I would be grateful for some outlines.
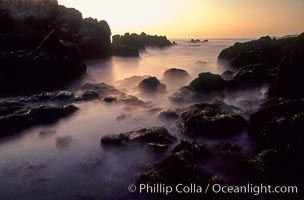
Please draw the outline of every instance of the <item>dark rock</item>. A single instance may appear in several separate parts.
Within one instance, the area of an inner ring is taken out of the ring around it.
[[[198,78],[194,79],[189,85],[184,87],[173,93],[169,96],[169,99],[175,102],[185,102],[189,101],[189,102],[212,99],[217,99],[221,100],[225,95],[225,85],[226,83],[224,79],[219,75],[210,73],[211,72],[207,72],[205,73],[201,73]]]
[[[269,65],[261,64],[256,64],[254,65],[246,65],[242,67],[233,74],[232,78],[228,81],[227,85],[227,89],[230,90],[242,90],[251,88],[260,87],[264,85],[273,83],[277,75],[277,69],[274,67]]]
[[[153,143],[149,143],[148,145],[149,149],[153,152],[158,153],[164,152],[168,150],[169,146],[168,144],[161,144]]]
[[[179,184],[189,185],[194,183],[201,186],[209,184],[221,183],[220,178],[212,174],[199,165],[199,159],[205,156],[206,150],[206,146],[192,142],[182,141],[181,144],[177,145],[171,153],[162,160],[158,162],[153,163],[146,166],[145,171],[140,174],[138,174],[136,180],[137,184],[151,184],[151,185],[160,183],[172,186]],[[164,197],[164,199],[185,199],[183,195],[178,195],[175,191],[168,196]],[[211,194],[206,194],[206,199],[212,199],[216,197]],[[187,198],[195,196],[195,194],[189,194]],[[161,195],[156,199],[161,199]]]
[[[225,71],[221,74],[221,77],[226,81],[228,81],[232,79],[234,72],[232,71],[227,70]]]
[[[190,88],[194,91],[201,93],[208,94],[213,92],[222,91],[225,89],[225,82],[221,77],[220,75],[209,73],[211,72],[205,72],[207,73],[203,73],[199,74],[199,77],[192,81],[189,85]]]
[[[207,158],[211,156],[212,154],[211,150],[205,145],[203,144],[198,144],[198,143],[194,141],[182,140],[180,143],[174,146],[171,152],[173,153],[182,155],[185,159],[189,159],[189,161],[206,159]]]
[[[266,149],[260,152],[251,159],[249,160],[247,169],[250,175],[251,182],[255,183],[259,183],[263,182],[264,184],[287,185],[292,185],[298,187],[298,196],[295,193],[295,199],[303,195],[303,191],[301,189],[303,185],[302,181],[303,173],[303,163],[301,157],[303,151],[303,147],[301,148],[294,148],[293,147],[280,151],[272,149]]]
[[[58,2],[54,0],[36,1],[20,0],[17,2],[12,2],[9,0],[4,0],[0,6],[6,11],[6,24],[8,27],[5,32],[0,30],[0,40],[5,50],[31,50],[35,48],[52,29],[56,29],[58,40],[64,40],[76,44],[81,51],[81,57],[85,59],[99,58],[109,56],[110,54],[111,31],[106,21],[100,21],[90,18],[83,19],[82,14],[77,10],[73,8],[67,8],[61,5],[58,5]]]
[[[79,109],[73,105],[66,105],[62,106],[56,105],[42,105],[40,106],[27,106],[18,108],[10,113],[2,114],[0,117],[0,122],[1,136],[5,136],[9,135],[13,132],[15,132],[34,125],[50,123],[54,122],[59,119],[70,115]]]
[[[161,127],[153,127],[151,128],[145,128],[125,133],[123,133],[115,135],[109,135],[102,137],[101,142],[102,146],[121,146],[129,144],[147,144],[151,143],[160,144],[172,144],[176,139],[174,136],[170,135],[170,134],[165,128]]]
[[[156,77],[150,77],[141,81],[138,86],[141,92],[147,93],[152,92],[165,92],[166,90],[166,85],[162,84]]]
[[[300,34],[294,42],[286,46],[283,51],[283,55],[284,55],[279,67],[279,74],[275,85],[275,89],[274,94],[275,96],[291,98],[304,98],[304,90],[298,87],[304,85],[304,80],[302,76],[304,73],[304,37],[304,33]]]
[[[280,62],[282,49],[288,44],[289,44],[295,40],[295,38],[288,38],[278,39],[268,37],[261,37],[260,39],[242,43],[237,42],[232,46],[221,51],[218,57],[219,62],[224,62],[228,66],[234,69],[238,69],[245,65],[253,65],[257,64],[262,63],[266,65],[277,66]]]
[[[189,136],[196,137],[201,136],[199,137],[214,138],[222,138],[229,137],[242,132],[246,128],[247,124],[245,119],[239,115],[231,111],[224,111],[219,107],[215,105],[207,104],[198,104],[184,108],[180,115],[179,119],[177,121],[177,125],[181,130],[185,134]]]
[[[176,119],[179,117],[179,114],[177,110],[166,110],[168,111],[164,111],[159,114],[159,117],[163,119],[175,120]]]
[[[134,33],[130,34],[129,33],[125,33],[125,35],[114,35],[112,38],[112,44],[116,49],[116,47],[125,46],[136,49],[146,49],[144,48],[148,46],[151,47],[163,47],[172,46],[172,43],[165,37],[167,36],[156,36],[148,35],[144,33],[142,33],[139,35]]]
[[[304,116],[304,103],[303,99],[272,99],[262,105],[260,109],[255,113],[251,115],[250,122],[251,132],[256,141],[258,148],[273,148],[278,149],[285,148],[290,145],[293,146],[300,146],[304,144],[303,130]]]
[[[9,93],[31,91],[36,91],[50,89],[60,87],[63,85],[85,73],[86,73],[86,66],[82,63],[80,59],[76,57],[71,57],[67,55],[56,56],[52,54],[48,53],[33,51],[16,51],[14,52],[0,51],[0,77],[1,81],[0,93]]]
[[[98,21],[95,19],[89,18],[87,18],[82,21],[82,25],[79,30],[79,34],[81,35],[81,39],[79,43],[80,49],[81,49],[83,58],[88,59],[92,59],[105,57],[109,56],[111,52],[110,47],[110,41],[111,31],[107,22],[102,20],[103,21]]]
[[[171,68],[167,70],[164,73],[163,78],[163,80],[165,83],[169,82],[167,83],[177,84],[182,85],[180,84],[186,83],[190,80],[190,76],[187,71],[183,70],[184,69]]]
[[[106,97],[102,100],[105,101],[107,103],[111,103],[117,100],[115,97]]]
[[[193,43],[197,43],[202,42],[198,39],[192,39],[188,42]]]

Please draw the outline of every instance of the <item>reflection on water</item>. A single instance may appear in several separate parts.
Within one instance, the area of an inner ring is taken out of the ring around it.
[[[155,113],[161,109],[166,109],[172,106],[168,100],[166,93],[155,96],[144,96],[129,85],[128,92],[150,102],[152,108],[142,109],[128,108],[124,105],[116,104],[107,104],[101,101],[88,102],[77,105],[80,109],[75,115],[51,125],[37,126],[26,130],[20,135],[0,140],[0,199],[21,199],[25,200],[40,199],[75,199],[85,197],[96,197],[104,199],[119,199],[127,195],[126,185],[134,182],[134,178],[139,166],[154,159],[145,149],[137,148],[115,151],[105,151],[101,148],[100,141],[101,136],[106,134],[124,132],[138,128],[162,125],[169,126],[163,122],[158,120]],[[140,58],[125,58],[113,57],[106,60],[92,61],[88,63],[89,75],[74,86],[87,82],[97,83],[103,82],[113,85],[119,85],[119,81],[128,77],[148,75],[157,77],[160,81],[165,70],[174,67],[187,70],[193,80],[200,72],[209,71],[217,73],[221,72],[217,66],[216,58],[220,50],[233,44],[234,40],[211,40],[196,47],[190,47],[186,40],[175,40],[180,45],[162,49],[153,49],[149,48],[142,52]]]

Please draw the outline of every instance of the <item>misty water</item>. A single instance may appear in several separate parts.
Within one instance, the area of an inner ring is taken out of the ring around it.
[[[104,60],[96,60],[88,62],[88,75],[71,87],[77,87],[84,83],[97,83],[104,82],[117,87],[126,93],[134,95],[147,102],[150,106],[143,108],[131,107],[124,104],[107,104],[99,100],[76,104],[80,109],[72,116],[61,120],[53,124],[33,127],[25,130],[16,136],[8,137],[0,140],[0,199],[11,200],[19,199],[28,200],[80,199],[85,196],[101,199],[121,199],[129,196],[127,189],[129,184],[134,183],[136,174],[141,170],[140,166],[156,159],[154,154],[150,153],[147,149],[141,147],[129,149],[105,150],[100,144],[101,136],[108,134],[125,132],[139,128],[155,126],[164,126],[174,135],[181,139],[182,136],[173,130],[168,123],[157,118],[159,111],[178,106],[171,103],[167,97],[169,93],[175,90],[183,85],[167,85],[168,92],[150,96],[140,94],[136,87],[139,81],[130,81],[126,83],[122,80],[128,77],[150,75],[162,80],[164,71],[173,67],[187,70],[193,80],[199,73],[208,71],[220,74],[223,70],[217,65],[217,56],[221,50],[240,40],[211,40],[207,43],[200,43],[200,46],[192,46],[185,40],[175,40],[179,45],[163,49],[149,48],[141,52],[140,58],[130,58],[114,57]],[[243,95],[244,97],[260,99],[262,95],[258,91],[251,96]],[[244,135],[234,140],[242,145],[246,139]],[[226,99],[226,103],[237,105],[237,99]],[[125,119],[118,120],[124,114]]]

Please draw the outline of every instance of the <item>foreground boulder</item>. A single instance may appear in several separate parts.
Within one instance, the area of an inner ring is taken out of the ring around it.
[[[304,130],[303,126],[304,120],[304,99],[284,99],[274,99],[270,100],[262,105],[261,107],[256,113],[252,114],[250,119],[251,133],[256,140],[258,148],[268,148],[283,149],[289,146],[300,146],[304,144],[304,138],[302,134]]]
[[[79,109],[73,105],[66,105],[62,106],[58,105],[52,105],[30,106],[26,106],[16,105],[15,107],[5,108],[1,108],[0,125],[0,137],[6,136],[23,129],[34,125],[50,123],[54,122],[59,119],[70,115]]]
[[[263,181],[263,184],[276,185],[297,186],[297,192],[295,187],[293,193],[290,197],[290,199],[300,199],[303,195],[303,180],[302,178],[304,174],[303,169],[304,166],[301,157],[302,157],[303,147],[290,147],[284,150],[266,149],[261,151],[254,156],[248,161],[247,166],[250,182],[255,184],[259,184]],[[286,196],[286,194],[278,194],[278,199],[284,199]]]
[[[245,119],[239,115],[231,111],[224,111],[219,107],[215,105],[209,104],[198,104],[191,106],[187,107],[182,110],[177,121],[177,126],[181,129],[182,133],[191,137],[202,137],[215,139],[218,138],[224,138],[233,136],[233,135],[241,133],[246,127],[247,123]]]
[[[141,92],[145,93],[154,92],[165,92],[166,90],[166,85],[162,84],[156,77],[150,77],[143,80],[139,83],[138,88],[139,88]]]
[[[174,187],[178,184],[182,184],[187,185],[195,183],[195,184],[203,187],[209,183],[219,183],[221,182],[220,178],[216,176],[209,172],[198,164],[200,160],[209,155],[209,153],[205,146],[194,142],[183,141],[175,147],[163,160],[147,165],[142,173],[137,175],[136,180],[137,184],[151,184],[151,185],[159,183],[169,185]],[[176,199],[177,197],[180,199],[186,199],[184,195],[179,195],[174,191],[168,196],[163,196],[159,193],[158,198],[171,199]],[[212,199],[214,196],[211,194],[207,194],[208,199]],[[195,196],[194,192],[193,194],[188,194],[187,197]]]
[[[171,144],[177,139],[169,133],[165,128],[161,127],[152,127],[150,128],[145,128],[125,133],[123,133],[115,135],[109,135],[102,137],[101,142],[102,145],[107,146],[122,146],[130,144],[150,144],[167,145]]]
[[[304,80],[302,76],[304,73],[304,37],[304,33],[303,33],[297,37],[295,41],[284,48],[283,53],[283,58],[280,64],[279,69],[279,74],[277,80],[275,84],[274,90],[272,95],[275,96],[290,98],[304,98],[304,90],[298,87],[304,85]]]

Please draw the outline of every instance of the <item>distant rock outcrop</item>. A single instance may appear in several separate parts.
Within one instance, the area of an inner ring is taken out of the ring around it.
[[[126,33],[123,35],[114,35],[112,38],[112,53],[113,55],[122,56],[139,56],[138,50],[142,50],[148,47],[157,47],[159,48],[171,46],[173,45],[167,38],[166,36],[149,35],[145,33],[142,33],[139,35],[135,33],[129,34],[130,33]]]

